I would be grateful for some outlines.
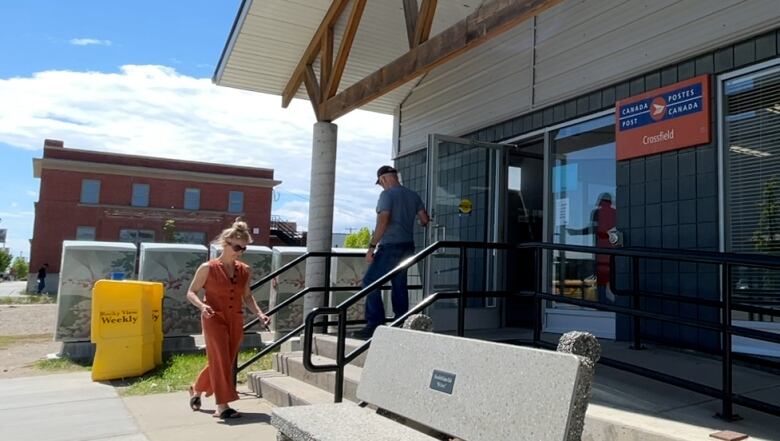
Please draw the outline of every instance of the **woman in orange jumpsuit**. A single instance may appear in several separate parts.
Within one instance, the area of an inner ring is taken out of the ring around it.
[[[233,380],[233,370],[240,343],[243,337],[243,304],[258,317],[264,326],[270,319],[261,310],[251,293],[249,282],[251,280],[249,266],[237,260],[252,240],[246,223],[237,219],[231,228],[225,229],[215,241],[224,247],[220,256],[201,265],[196,272],[187,294],[188,301],[200,309],[208,363],[190,389],[190,407],[195,411],[200,409],[202,393],[208,396],[215,395],[217,407],[214,416],[224,419],[241,417],[240,413],[230,407],[228,403],[239,399]],[[203,301],[197,296],[201,289],[206,289]]]

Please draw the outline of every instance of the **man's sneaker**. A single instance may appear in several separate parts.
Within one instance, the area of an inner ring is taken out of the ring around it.
[[[351,338],[363,340],[367,340],[371,338],[374,332],[375,328],[371,328],[365,327],[361,329],[353,332],[350,335]]]

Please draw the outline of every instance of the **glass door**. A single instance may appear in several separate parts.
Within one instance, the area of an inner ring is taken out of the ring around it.
[[[499,230],[497,221],[503,193],[498,187],[505,182],[505,157],[508,146],[432,134],[429,139],[428,158],[429,176],[427,204],[431,219],[426,240],[426,246],[438,241],[457,241],[482,242],[500,241],[503,236]],[[426,293],[458,290],[460,273],[459,249],[440,249],[428,262],[425,279]],[[479,291],[495,289],[498,282],[495,253],[481,250],[468,250],[468,290]],[[472,329],[483,328],[494,328],[500,326],[499,311],[495,299],[470,299],[467,304],[466,327]],[[439,302],[430,311],[438,330],[456,329],[456,301]]]
[[[616,226],[617,218],[614,203],[616,192],[615,115],[607,115],[551,131],[549,135],[550,149],[551,208],[549,237],[554,243],[586,246],[609,247],[608,232]],[[609,286],[609,256],[584,253],[554,251],[549,262],[549,288],[553,294],[585,300],[596,303],[611,304],[616,299]],[[562,302],[549,301],[545,310],[545,327],[548,332],[562,333],[571,330],[588,330],[598,337],[615,338],[615,318],[614,313],[573,306]]]

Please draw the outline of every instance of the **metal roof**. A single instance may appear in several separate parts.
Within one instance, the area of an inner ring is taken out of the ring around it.
[[[213,82],[218,85],[259,92],[280,95],[328,9],[332,0],[243,0],[214,75]],[[402,0],[368,0],[340,85],[339,92],[408,51],[408,45]],[[440,0],[437,4],[431,35],[434,35],[458,22],[479,7],[485,0]],[[414,86],[414,82],[410,82],[363,106],[364,110],[392,114]],[[341,36],[353,2],[349,3],[335,29],[334,51],[338,50]],[[295,97],[308,100],[305,90],[302,86]],[[314,70],[319,73],[318,65]]]

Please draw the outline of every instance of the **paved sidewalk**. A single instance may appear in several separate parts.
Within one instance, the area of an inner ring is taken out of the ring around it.
[[[34,377],[25,377],[0,380],[0,427],[2,431],[2,439],[17,441],[103,441],[146,441],[147,439],[141,432],[138,425],[113,387],[91,381],[89,372],[58,374]]]
[[[203,398],[203,408],[198,412],[194,412],[189,409],[188,394],[184,392],[125,397],[124,402],[149,441],[207,440],[212,441],[218,440],[225,441],[235,440],[248,441],[276,441],[276,429],[270,425],[271,405],[267,402],[247,393],[242,393],[239,389],[242,400],[230,404],[242,413],[242,418],[228,420],[224,422],[212,417],[215,407],[213,398]]]
[[[192,412],[188,406],[188,396],[186,392],[127,397],[119,397],[114,387],[91,381],[89,371],[0,380],[0,439],[16,441],[121,441],[232,440],[275,441],[277,431],[269,424],[271,405],[248,394],[242,394],[242,399],[232,405],[243,413],[242,418],[222,422],[211,416],[214,408],[213,398],[206,398],[201,412]]]

